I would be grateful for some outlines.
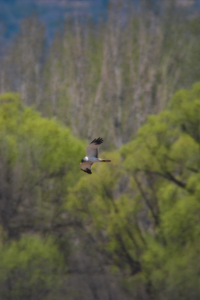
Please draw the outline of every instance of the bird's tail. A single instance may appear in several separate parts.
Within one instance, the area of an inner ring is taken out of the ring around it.
[[[111,160],[106,160],[102,159],[101,162],[111,162]]]

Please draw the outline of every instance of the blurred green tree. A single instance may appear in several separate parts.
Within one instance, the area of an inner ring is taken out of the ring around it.
[[[23,236],[19,241],[12,241],[4,244],[1,240],[0,249],[0,254],[1,258],[0,263],[0,299],[17,299],[55,299],[55,292],[62,282],[62,273],[64,264],[64,260],[52,238],[48,238],[42,239],[38,236],[31,235],[33,236]]]
[[[143,283],[147,299],[197,299],[200,295],[199,269],[200,221],[199,215],[200,209],[199,195],[200,145],[200,83],[196,83],[190,90],[180,90],[172,98],[168,110],[163,111],[156,116],[150,116],[144,126],[139,130],[136,139],[124,146],[117,152],[113,154],[113,165],[98,165],[94,167],[94,175],[89,181],[87,176],[82,177],[76,186],[72,188],[71,195],[66,201],[65,207],[71,211],[72,217],[81,221],[85,232],[93,238],[98,246],[100,251],[104,253],[113,271],[126,275],[126,283],[140,300],[143,297],[139,288]]]
[[[0,222],[9,237],[17,237],[23,232],[28,230],[41,232],[42,231],[47,232],[59,227],[61,222],[66,223],[65,217],[61,215],[61,204],[70,187],[80,178],[81,174],[79,167],[80,157],[84,155],[84,146],[82,142],[72,137],[69,129],[65,128],[54,120],[50,120],[43,118],[31,108],[27,108],[22,105],[18,94],[7,93],[0,96],[0,201]]]

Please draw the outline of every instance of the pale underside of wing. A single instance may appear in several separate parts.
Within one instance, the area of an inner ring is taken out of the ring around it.
[[[93,156],[97,158],[98,158],[98,149],[101,143],[103,143],[103,139],[99,137],[98,139],[94,139],[87,147],[85,150],[86,150],[87,156]]]
[[[90,162],[84,162],[80,164],[81,168],[81,170],[89,174],[92,174],[91,170],[91,166],[94,164]]]

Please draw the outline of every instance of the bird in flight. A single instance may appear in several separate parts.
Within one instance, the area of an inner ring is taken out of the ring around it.
[[[102,162],[111,162],[111,160],[106,160],[98,158],[98,149],[101,143],[102,144],[104,139],[99,137],[98,139],[94,139],[86,148],[86,152],[87,156],[82,159],[80,164],[81,166],[81,170],[89,174],[92,174],[91,169],[91,165],[92,167],[93,163]]]

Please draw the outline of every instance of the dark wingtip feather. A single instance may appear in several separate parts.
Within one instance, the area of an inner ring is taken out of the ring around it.
[[[87,168],[86,170],[80,169],[84,172],[90,174],[92,174],[91,170]]]
[[[98,139],[94,139],[90,144],[94,143],[94,144],[98,145],[97,144],[99,145],[103,143],[103,138],[99,137]]]

